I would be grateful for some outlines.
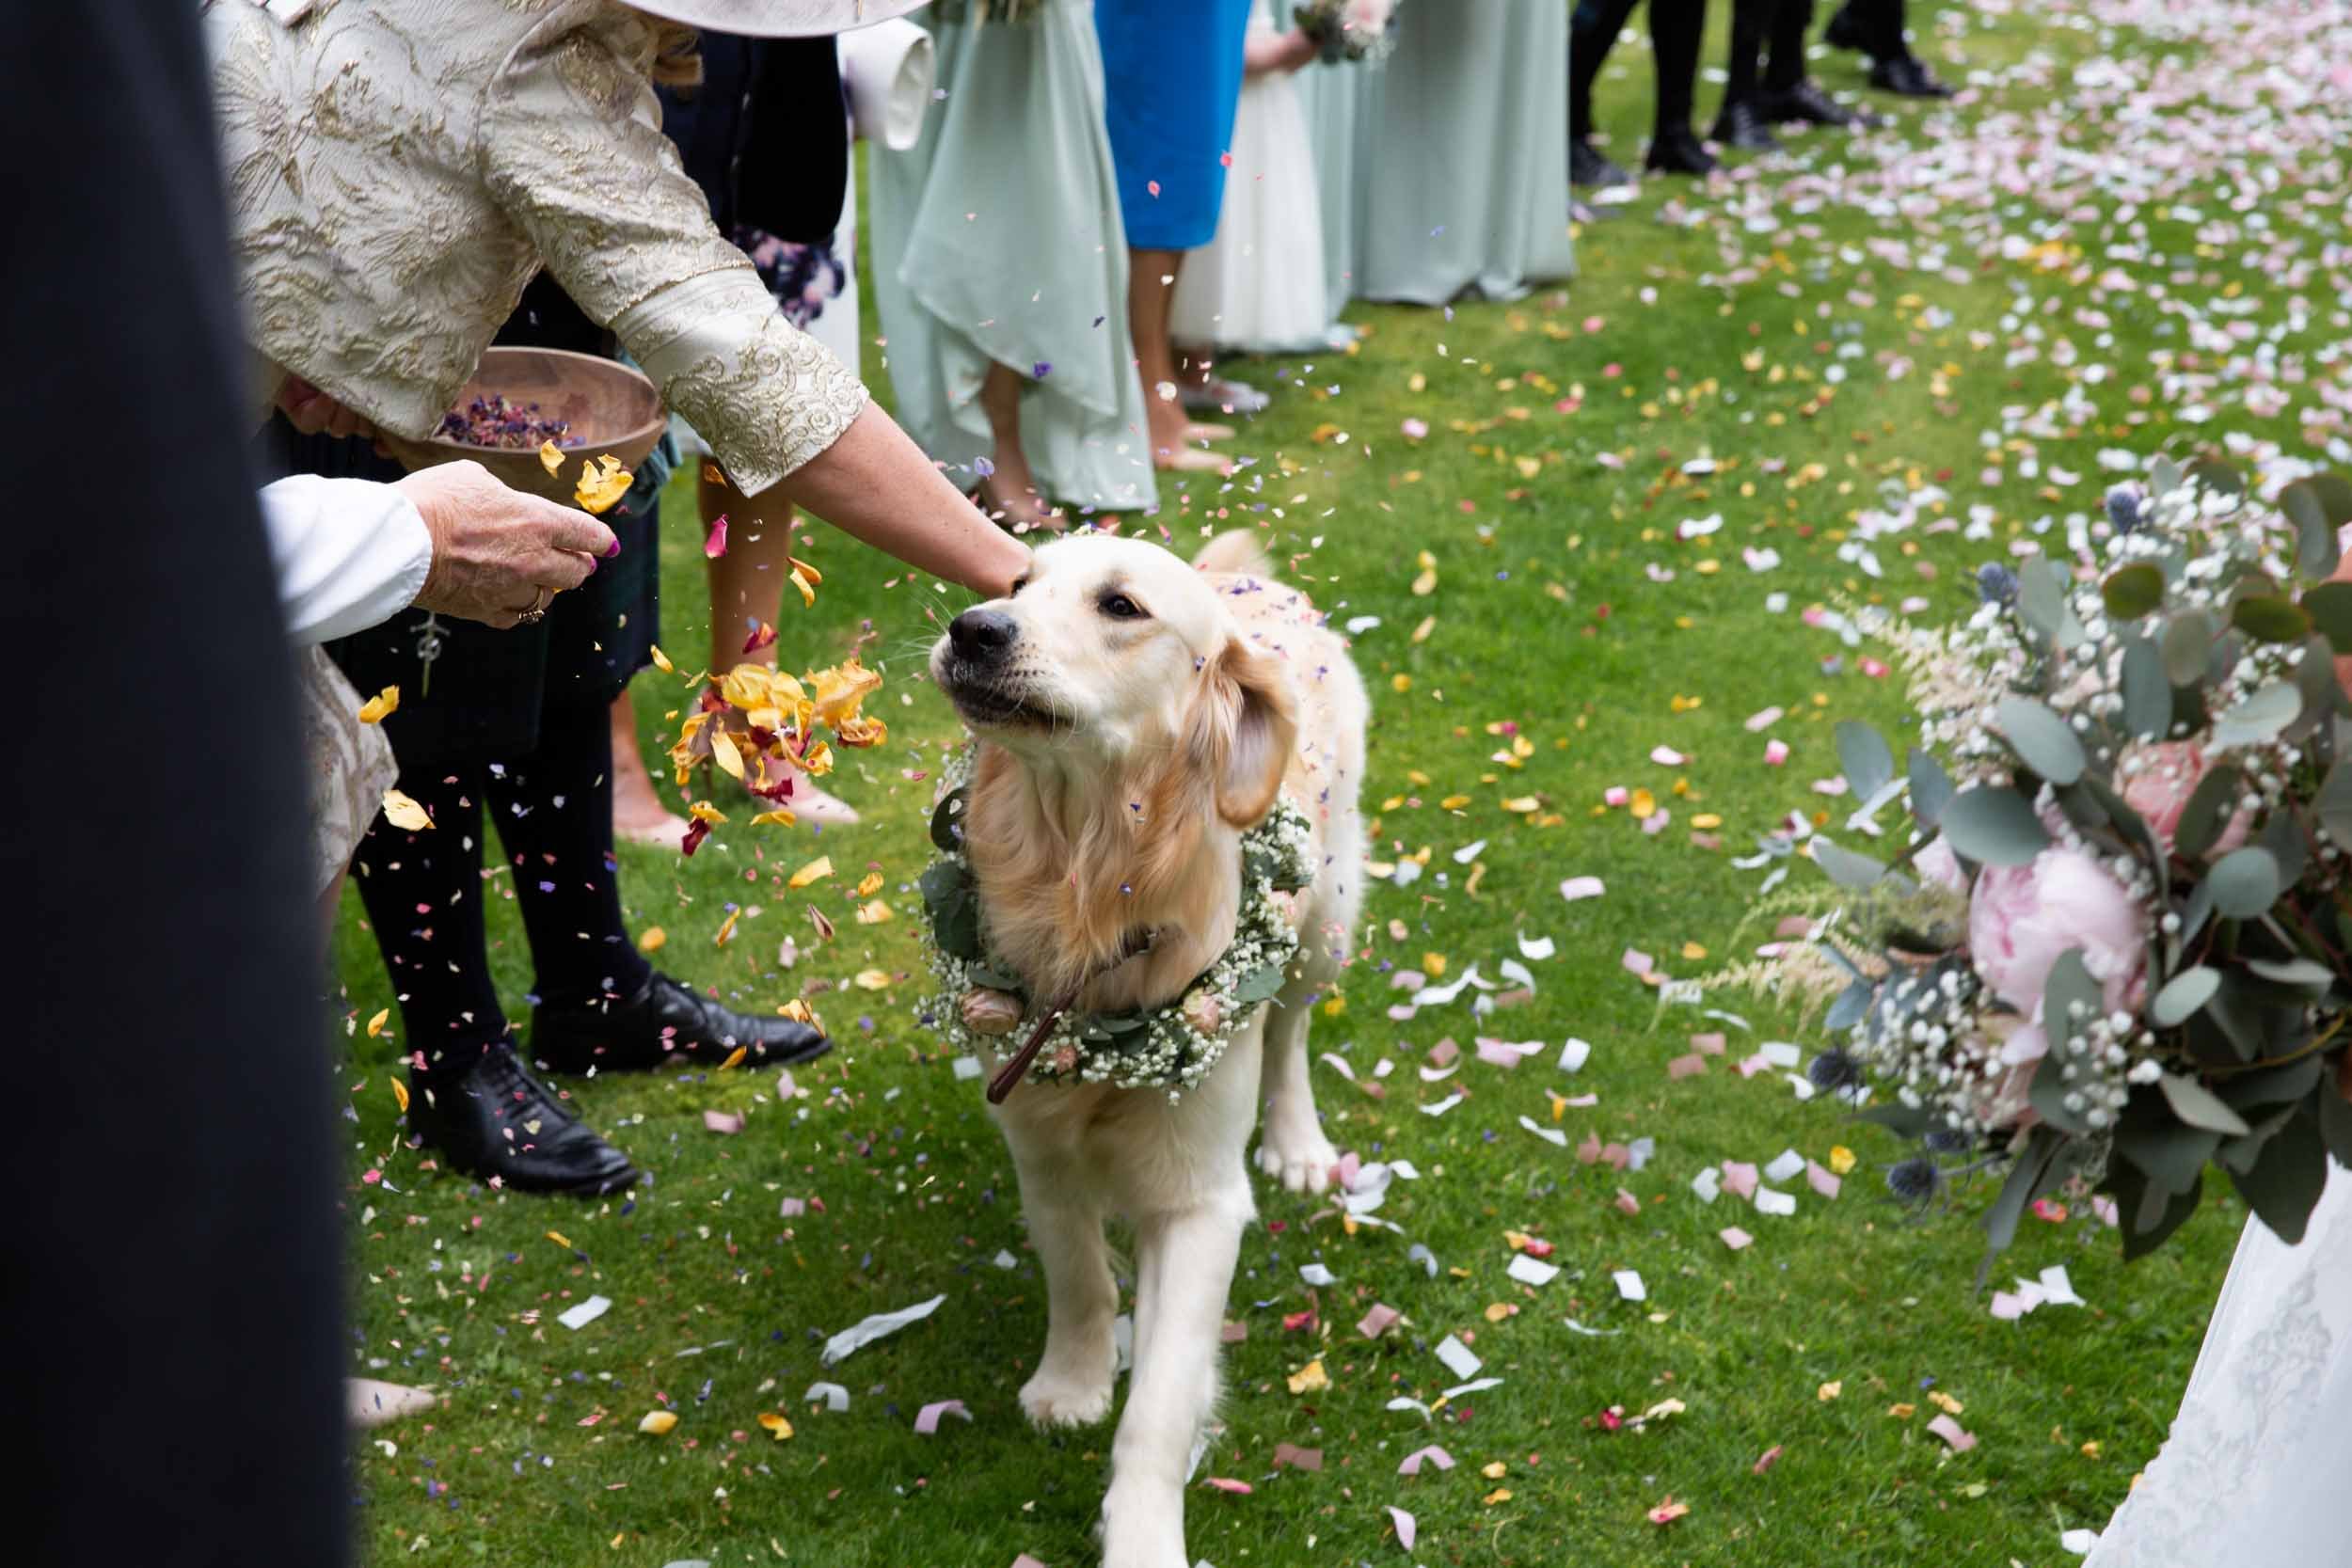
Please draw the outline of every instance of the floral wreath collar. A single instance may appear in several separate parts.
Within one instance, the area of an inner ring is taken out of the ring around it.
[[[1235,934],[1224,952],[1168,1003],[1112,1012],[1073,1013],[1075,991],[1058,998],[1035,998],[1015,972],[988,950],[979,890],[962,844],[962,822],[976,747],[968,745],[946,764],[944,794],[933,814],[930,834],[939,855],[918,882],[929,917],[928,959],[941,991],[919,1008],[919,1018],[960,1050],[1003,1055],[1003,1038],[1026,1022],[1031,1033],[989,1085],[989,1100],[999,1103],[1024,1080],[1166,1089],[1173,1101],[1203,1081],[1251,1013],[1279,993],[1300,940],[1276,893],[1296,893],[1312,881],[1311,825],[1304,811],[1285,796],[1241,838],[1242,879]],[[1130,932],[1111,968],[1150,949],[1152,931]]]

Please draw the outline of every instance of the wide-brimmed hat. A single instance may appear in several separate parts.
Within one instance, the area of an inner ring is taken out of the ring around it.
[[[627,0],[636,10],[714,32],[754,37],[798,37],[840,34],[894,18],[928,4],[930,0]]]

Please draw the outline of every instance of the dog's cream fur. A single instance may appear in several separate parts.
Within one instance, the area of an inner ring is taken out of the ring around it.
[[[983,667],[941,640],[930,668],[981,741],[963,828],[993,947],[1041,999],[1086,980],[1080,1011],[1168,1002],[1215,959],[1233,936],[1239,895],[1239,838],[1286,790],[1314,823],[1316,876],[1291,902],[1302,942],[1280,997],[1251,1018],[1201,1085],[1174,1102],[1162,1091],[1023,1084],[994,1113],[1011,1152],[1049,1295],[1047,1341],[1021,1403],[1042,1427],[1099,1422],[1112,1407],[1118,1296],[1103,1227],[1116,1213],[1135,1227],[1136,1300],[1133,1386],[1116,1434],[1102,1521],[1106,1568],[1185,1568],[1182,1505],[1196,1442],[1216,1398],[1220,1329],[1241,1236],[1255,1212],[1244,1157],[1262,1097],[1266,1107],[1257,1164],[1294,1191],[1324,1191],[1338,1159],[1313,1107],[1306,1046],[1311,1001],[1344,964],[1361,899],[1362,843],[1359,800],[1368,703],[1343,643],[1300,594],[1272,582],[1256,543],[1242,532],[1214,540],[1193,568],[1150,543],[1089,535],[1044,546],[1014,596],[981,609],[1011,617],[1011,643]],[[1156,933],[1149,953],[1119,963],[1123,938],[1141,928]]]

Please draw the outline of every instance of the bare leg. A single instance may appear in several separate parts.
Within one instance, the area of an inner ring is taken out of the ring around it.
[[[613,826],[616,838],[635,843],[679,847],[689,825],[663,803],[644,759],[634,712],[631,689],[625,687],[610,706],[612,763]]]
[[[1182,404],[1170,325],[1174,282],[1184,255],[1182,251],[1133,249],[1130,254],[1130,321],[1145,398],[1150,438],[1157,467],[1228,472],[1231,465],[1190,443],[1206,436],[1196,436]]]
[[[1211,1190],[1196,1207],[1144,1217],[1137,1227],[1137,1337],[1133,1387],[1113,1441],[1113,1476],[1104,1502],[1104,1568],[1184,1568],[1184,1495],[1195,1440],[1214,1408],[1218,1390],[1219,1332],[1243,1231],[1252,1209],[1239,1170],[1230,1187]]]
[[[1087,1425],[1106,1418],[1112,1403],[1116,1356],[1113,1331],[1117,1296],[1100,1208],[1083,1196],[1083,1178],[1072,1168],[1020,1169],[1023,1209],[1045,1275],[1048,1299],[1048,1333],[1037,1370],[1019,1393],[1023,1410],[1041,1427]]]
[[[1020,440],[1020,399],[1025,387],[1021,374],[1006,365],[992,362],[977,399],[992,431],[993,473],[982,479],[977,490],[983,511],[1019,535],[1038,530],[1059,531],[1066,522],[1059,513],[1046,506]]]
[[[776,665],[783,636],[764,649],[744,651],[758,624],[777,625],[791,568],[789,549],[797,516],[791,504],[774,492],[756,500],[743,497],[706,466],[698,488],[698,505],[706,531],[722,515],[729,519],[726,552],[707,562],[711,628],[710,671],[725,671],[744,661]],[[795,779],[789,806],[802,819],[829,826],[850,825],[860,820],[856,811],[803,776]]]

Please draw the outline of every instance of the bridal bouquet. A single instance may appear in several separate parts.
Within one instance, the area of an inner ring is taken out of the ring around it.
[[[1294,20],[1300,30],[1320,48],[1325,63],[1383,58],[1393,47],[1394,12],[1399,0],[1307,0],[1294,8]]]
[[[1749,980],[1821,1006],[1835,1043],[1808,1066],[1809,1080],[1920,1145],[1887,1175],[1896,1196],[1924,1209],[1976,1173],[2006,1173],[1984,1224],[1997,1253],[2031,1204],[2067,1185],[2099,1192],[2131,1258],[2155,1248],[2193,1212],[2215,1168],[2281,1239],[2298,1240],[2333,1160],[2352,1166],[2352,1067],[2345,1051],[2352,981],[2352,712],[2335,661],[2352,651],[2352,581],[2333,581],[2340,527],[2352,518],[2352,484],[2329,476],[2286,485],[2273,508],[2248,495],[2227,468],[2157,461],[2147,490],[2118,488],[2077,561],[2037,558],[1979,572],[1979,610],[1949,632],[1874,620],[1905,668],[1919,732],[1904,761],[1867,724],[1838,725],[1838,756],[1856,800],[1850,833],[1901,841],[1885,859],[1814,836],[1810,855],[1832,880],[1767,904],[1820,915]],[[1890,833],[1876,816],[1899,802],[1911,822]]]

